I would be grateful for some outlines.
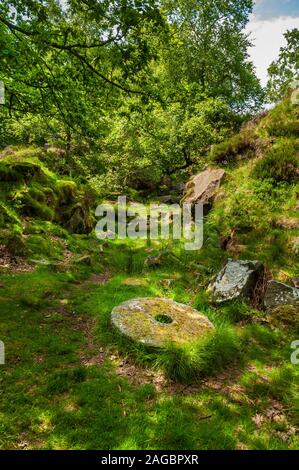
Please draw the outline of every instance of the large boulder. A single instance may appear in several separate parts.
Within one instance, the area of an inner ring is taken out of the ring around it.
[[[272,280],[268,282],[266,293],[264,299],[264,305],[267,311],[273,310],[283,305],[290,305],[299,306],[299,289],[277,281]]]
[[[264,270],[263,264],[258,261],[245,261],[229,259],[224,267],[217,276],[216,281],[212,284],[211,289],[213,293],[213,300],[218,303],[235,300],[249,300],[252,296],[254,289]]]
[[[225,171],[221,169],[213,169],[209,168],[204,171],[196,175],[190,179],[186,185],[183,200],[182,198],[182,203],[195,204],[202,204],[205,206],[209,207],[213,201],[213,200],[225,174]]]
[[[121,334],[132,340],[139,342],[149,347],[162,348],[171,342],[179,345],[183,345],[197,340],[214,329],[213,325],[207,318],[191,307],[165,298],[140,298],[127,301],[114,308],[111,314],[111,321]]]

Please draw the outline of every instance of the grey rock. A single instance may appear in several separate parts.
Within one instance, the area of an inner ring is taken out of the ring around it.
[[[177,183],[179,184],[174,184],[171,186],[171,190],[179,193],[182,193],[184,190],[185,185],[182,183]]]
[[[251,298],[254,289],[264,269],[263,265],[258,261],[245,261],[229,259],[223,269],[218,274],[215,282],[211,287],[213,294],[213,299],[216,303],[220,303],[233,300],[247,300]]]
[[[264,305],[267,311],[270,311],[282,305],[299,305],[299,289],[277,281],[273,280],[268,282],[266,293],[264,299]]]
[[[225,174],[225,171],[221,169],[213,169],[209,168],[204,171],[192,177],[186,185],[185,189],[185,193],[181,203],[193,204],[202,204],[208,206],[212,203],[217,191],[219,188]]]

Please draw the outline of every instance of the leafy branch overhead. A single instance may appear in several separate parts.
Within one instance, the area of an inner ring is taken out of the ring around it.
[[[5,84],[6,96],[5,105],[1,107],[0,145],[4,146],[10,135],[16,142],[41,143],[51,141],[85,155],[80,161],[80,170],[87,179],[104,194],[124,187],[156,187],[165,183],[165,175],[171,177],[196,165],[212,146],[219,143],[239,128],[240,124],[261,107],[265,94],[256,76],[254,67],[248,56],[250,42],[245,30],[254,3],[250,0],[224,1],[220,0],[199,2],[195,0],[127,0],[99,1],[89,0],[47,1],[3,0],[0,9],[0,78]],[[273,99],[282,94],[298,68],[298,29],[287,33],[288,46],[282,49],[279,59],[270,68],[269,96]]]
[[[0,10],[0,31],[2,71],[7,87],[8,98],[7,103],[10,115],[25,112],[41,112],[46,115],[58,114],[66,126],[77,128],[84,123],[76,122],[80,114],[84,114],[82,108],[87,100],[100,108],[106,97],[107,85],[110,94],[115,94],[113,90],[147,96],[148,92],[141,85],[141,76],[152,55],[152,51],[140,32],[145,28],[164,29],[162,17],[153,2],[143,2],[142,7],[136,7],[134,2],[106,2],[67,2],[62,8],[58,2],[9,2],[5,1]]]

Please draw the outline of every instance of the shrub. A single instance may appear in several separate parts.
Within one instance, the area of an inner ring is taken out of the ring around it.
[[[294,106],[291,101],[290,96],[286,100],[281,103],[268,113],[261,126],[261,129],[265,129],[269,136],[278,137],[299,137],[299,111],[298,107]]]
[[[291,183],[298,179],[299,171],[299,146],[296,141],[284,139],[271,149],[266,154],[263,158],[257,161],[253,171],[253,176],[260,179],[270,179],[275,183],[286,182]]]
[[[232,137],[228,140],[217,145],[213,146],[209,157],[212,162],[219,163],[227,163],[236,161],[239,158],[252,158],[255,154],[257,137],[251,129],[247,129]]]

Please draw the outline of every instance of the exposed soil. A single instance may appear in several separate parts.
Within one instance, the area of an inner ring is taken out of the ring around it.
[[[19,256],[12,255],[6,246],[0,244],[0,269],[4,268],[3,269],[10,273],[15,273],[30,272],[34,271],[35,267],[27,262],[25,259]]]

